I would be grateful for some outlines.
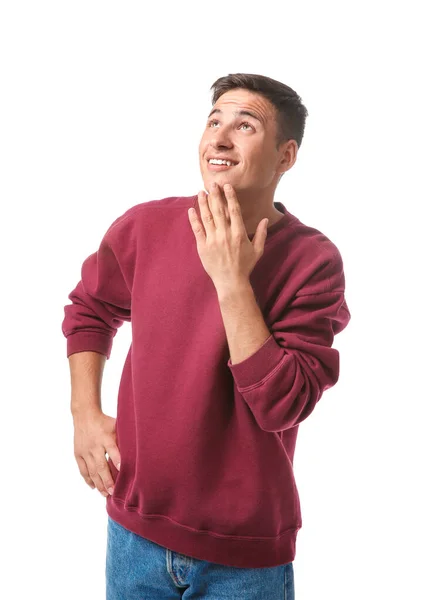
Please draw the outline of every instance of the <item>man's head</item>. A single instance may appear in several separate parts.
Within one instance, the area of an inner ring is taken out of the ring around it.
[[[214,180],[222,187],[228,181],[240,195],[273,196],[276,187],[283,174],[293,166],[304,134],[305,122],[308,112],[297,93],[286,85],[265,76],[239,73],[220,78],[213,84],[212,109],[207,121],[199,146],[199,161],[205,188],[208,192],[211,184]],[[209,159],[217,157],[224,158],[238,164],[228,167],[219,167],[209,164]]]

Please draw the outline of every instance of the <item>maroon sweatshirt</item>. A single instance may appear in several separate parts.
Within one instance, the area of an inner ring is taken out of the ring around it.
[[[167,548],[203,560],[236,567],[272,567],[294,561],[297,532],[302,526],[299,496],[294,477],[293,460],[299,424],[311,414],[324,391],[336,384],[339,377],[339,353],[332,345],[335,335],[347,326],[351,316],[344,296],[345,284],[342,258],[335,244],[319,231],[302,223],[279,202],[273,203],[285,216],[268,228],[264,251],[249,278],[271,336],[255,353],[238,363],[232,364],[215,286],[200,261],[187,210],[193,205],[200,217],[197,195],[188,197],[172,197],[136,204],[115,220],[107,230],[97,250],[83,261],[81,279],[69,295],[61,330],[67,339],[67,356],[77,352],[94,351],[110,357],[113,339],[124,320],[132,323],[132,340],[122,373],[117,402],[116,435],[121,457],[120,471],[108,460],[116,486],[105,502],[108,515],[129,530]]]

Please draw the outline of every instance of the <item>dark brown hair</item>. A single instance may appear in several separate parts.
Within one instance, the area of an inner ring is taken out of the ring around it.
[[[271,78],[257,74],[235,73],[217,79],[210,88],[213,92],[212,99],[212,105],[214,105],[220,96],[226,92],[236,88],[242,88],[259,94],[263,96],[271,102],[277,110],[277,150],[280,144],[290,139],[296,140],[299,149],[304,133],[306,118],[308,115],[308,111],[301,101],[301,97],[291,88],[284,84]]]

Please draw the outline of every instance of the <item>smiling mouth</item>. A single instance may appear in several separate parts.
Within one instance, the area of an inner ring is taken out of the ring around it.
[[[210,163],[208,159],[207,162],[207,166],[209,170],[216,171],[227,170],[232,168],[238,164],[240,163],[237,163],[229,165],[225,164],[218,164]]]

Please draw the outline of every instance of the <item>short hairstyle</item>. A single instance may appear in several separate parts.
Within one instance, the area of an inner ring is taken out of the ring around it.
[[[301,145],[308,111],[301,101],[301,97],[290,87],[280,82],[268,77],[256,74],[237,73],[218,78],[210,88],[213,92],[212,97],[213,106],[221,95],[235,88],[242,88],[260,94],[270,101],[276,110],[277,120],[277,132],[276,141],[278,150],[279,145],[287,140],[294,139],[297,143],[298,149]]]

